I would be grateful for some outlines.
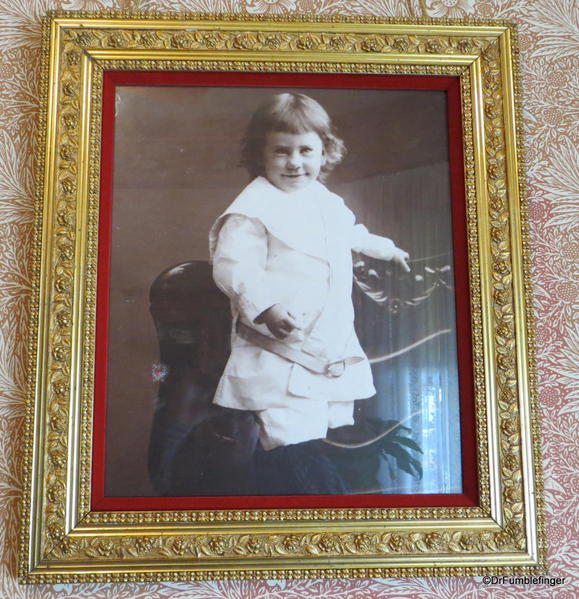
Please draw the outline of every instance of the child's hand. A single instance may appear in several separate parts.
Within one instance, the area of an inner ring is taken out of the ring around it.
[[[410,272],[410,267],[408,263],[409,259],[409,254],[403,250],[399,248],[395,248],[394,253],[392,260],[396,263],[401,266],[402,269],[406,272]]]
[[[258,316],[256,322],[265,324],[273,335],[279,339],[283,339],[289,335],[294,329],[299,328],[293,315],[285,310],[280,304],[275,304]]]

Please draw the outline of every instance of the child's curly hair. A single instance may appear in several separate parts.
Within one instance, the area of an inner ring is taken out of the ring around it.
[[[264,175],[263,154],[267,133],[271,131],[299,134],[313,131],[318,134],[323,143],[325,160],[320,172],[319,179],[324,182],[326,176],[342,159],[346,152],[344,142],[334,134],[333,128],[330,117],[322,106],[307,95],[294,93],[283,93],[274,95],[257,108],[251,119],[242,142],[241,153],[241,165],[245,167],[252,178]]]

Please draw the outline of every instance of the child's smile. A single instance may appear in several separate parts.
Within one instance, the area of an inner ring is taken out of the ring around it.
[[[324,162],[324,152],[323,143],[319,135],[313,131],[297,134],[273,131],[267,133],[263,157],[265,176],[271,183],[283,191],[290,192],[302,189],[317,179]]]

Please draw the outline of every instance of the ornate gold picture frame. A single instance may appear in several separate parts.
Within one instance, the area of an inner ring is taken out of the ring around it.
[[[26,489],[22,519],[20,577],[26,583],[329,577],[355,577],[529,574],[545,571],[537,397],[533,360],[533,334],[517,64],[516,31],[511,23],[301,18],[124,13],[55,13],[45,21],[41,88],[45,103],[41,119],[34,265],[35,285],[30,343],[30,378],[25,445]],[[376,77],[452,78],[457,84],[460,117],[459,138],[462,212],[454,213],[454,227],[463,231],[468,314],[471,395],[472,431],[463,423],[461,435],[472,437],[475,500],[463,503],[425,497],[396,503],[319,498],[314,503],[280,500],[252,504],[241,495],[228,503],[207,497],[178,502],[113,507],[94,498],[103,457],[102,422],[107,416],[94,400],[106,374],[97,354],[103,292],[108,283],[102,267],[106,243],[103,203],[110,183],[104,127],[107,116],[106,80],[130,72],[156,74],[219,73],[270,77],[288,74]]]

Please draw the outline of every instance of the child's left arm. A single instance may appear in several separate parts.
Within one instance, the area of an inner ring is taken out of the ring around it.
[[[400,265],[405,272],[410,272],[410,268],[408,264],[409,254],[405,251],[399,248],[388,238],[369,233],[367,229],[364,225],[358,224],[353,227],[352,244],[352,250],[360,252],[373,258],[392,261]]]

